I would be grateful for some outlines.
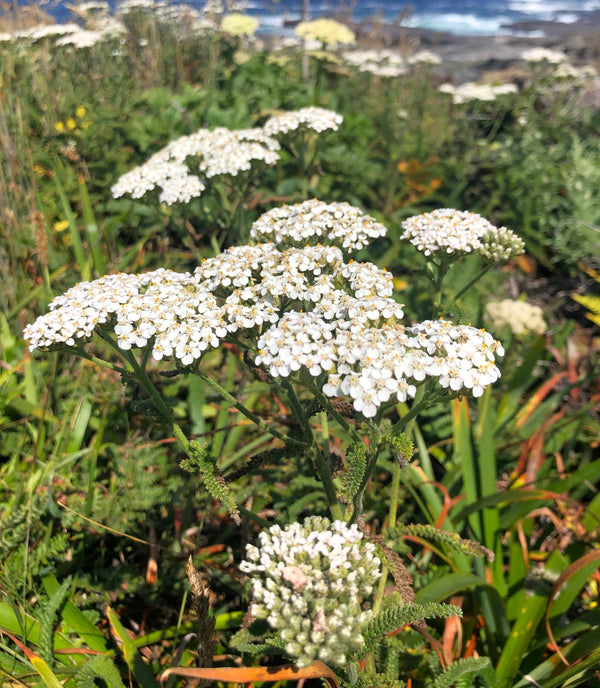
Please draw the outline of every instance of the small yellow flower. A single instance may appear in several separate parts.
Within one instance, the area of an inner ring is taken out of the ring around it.
[[[66,120],[66,124],[68,128],[68,129],[72,130],[76,128],[77,124],[73,118],[69,118]]]
[[[54,223],[53,228],[56,232],[61,232],[68,228],[70,223],[66,220],[61,220],[63,221],[58,221]]]
[[[86,115],[86,108],[83,106],[79,106],[76,110],[76,116],[81,119]]]
[[[88,120],[87,120],[80,122],[80,127],[84,132],[90,126],[92,122]]]
[[[39,164],[34,164],[33,169],[34,173],[39,177],[47,177],[52,178],[54,174],[52,170],[46,168]]]
[[[60,133],[64,131],[65,127],[64,123],[61,121],[59,121],[54,124],[56,131]]]

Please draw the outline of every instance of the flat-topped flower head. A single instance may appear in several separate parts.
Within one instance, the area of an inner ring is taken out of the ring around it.
[[[385,236],[387,232],[386,227],[350,204],[337,202],[328,203],[314,199],[296,205],[277,207],[265,213],[253,223],[250,235],[252,239],[259,241],[271,241],[280,247],[295,246],[299,247],[317,243],[337,246],[347,253],[355,252],[365,247],[374,239]]]
[[[298,667],[306,667],[317,659],[333,666],[344,666],[348,660],[347,653],[360,651],[364,641],[361,630],[372,617],[372,610],[364,610],[365,603],[372,595],[375,586],[381,575],[381,562],[372,543],[366,541],[356,525],[348,526],[340,521],[330,522],[327,518],[313,517],[304,520],[303,524],[294,523],[283,529],[277,525],[259,534],[259,546],[248,545],[246,559],[239,568],[249,575],[252,587],[251,614],[259,619],[264,619],[286,644],[286,652],[295,659]]]
[[[510,328],[515,336],[519,338],[534,333],[538,335],[544,334],[547,328],[543,311],[540,307],[521,300],[504,299],[500,301],[491,301],[486,304],[485,311],[486,319],[497,328]]]
[[[343,120],[343,116],[334,111],[319,107],[313,106],[309,106],[296,111],[285,112],[279,115],[275,115],[268,119],[263,128],[264,132],[270,136],[276,136],[279,134],[286,134],[300,130],[310,130],[320,133],[327,130],[337,131]]]
[[[404,231],[402,238],[407,239],[421,252],[426,256],[444,255],[456,257],[466,254],[476,252],[481,254],[492,262],[502,262],[513,256],[523,253],[524,245],[521,239],[510,230],[503,227],[498,228],[476,213],[446,208],[408,218],[402,224]]]
[[[201,129],[193,134],[176,139],[152,156],[147,162],[123,175],[111,189],[115,199],[128,194],[135,200],[156,189],[160,190],[159,201],[170,205],[177,202],[184,203],[200,195],[206,189],[206,180],[219,175],[237,176],[240,172],[251,170],[257,163],[269,166],[276,163],[279,157],[280,144],[259,128],[232,130],[221,127],[213,130]],[[191,173],[190,166],[197,166],[198,174]]]
[[[259,26],[259,22],[253,17],[245,14],[237,13],[233,13],[224,16],[221,22],[221,30],[226,33],[232,36],[250,36],[254,34]]]
[[[273,377],[286,377],[304,369],[312,376],[320,380],[324,394],[330,397],[349,396],[355,409],[366,418],[374,418],[384,404],[402,402],[415,397],[418,385],[429,379],[437,379],[439,385],[453,394],[469,393],[476,397],[481,396],[485,388],[501,376],[495,362],[495,355],[503,355],[503,348],[489,333],[469,326],[455,325],[447,321],[428,321],[407,328],[399,322],[403,315],[401,306],[392,300],[381,297],[362,299],[347,296],[332,305],[325,300],[310,313],[288,313],[275,323],[259,338],[256,364],[265,366]]]
[[[272,244],[234,247],[216,257],[203,261],[193,274],[161,270],[139,275],[119,274],[106,276],[92,282],[82,282],[55,299],[50,305],[50,311],[25,328],[24,336],[31,350],[59,345],[71,347],[86,342],[100,329],[102,336],[110,336],[121,350],[150,347],[154,359],[175,358],[183,366],[193,365],[208,349],[217,347],[229,333],[238,332],[255,338],[260,331],[278,322],[287,311],[310,311],[322,303],[328,314],[341,314],[361,291],[391,295],[392,279],[390,274],[368,263],[345,264],[339,248],[318,245],[280,251]],[[374,309],[385,307],[375,300],[361,311],[361,318],[375,318]]]
[[[353,31],[345,25],[333,19],[323,18],[313,20],[300,23],[296,26],[295,33],[298,37],[310,40],[314,40],[334,49],[337,45],[343,44],[350,45],[355,43],[355,35]]]
[[[452,99],[455,104],[460,104],[472,101],[493,101],[502,96],[518,93],[519,90],[517,85],[513,83],[507,83],[495,85],[485,83],[467,82],[456,86],[449,83],[442,84],[439,88],[440,92],[451,95]]]
[[[563,52],[541,47],[535,47],[523,51],[520,56],[522,60],[535,63],[538,62],[546,62],[552,64],[557,64],[568,61],[568,56]]]

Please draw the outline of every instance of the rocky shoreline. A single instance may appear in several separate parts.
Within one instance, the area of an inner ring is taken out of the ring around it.
[[[436,53],[443,60],[440,71],[459,81],[475,79],[484,72],[509,68],[518,60],[521,53],[528,48],[539,47],[565,52],[574,65],[592,64],[598,69],[600,65],[600,11],[586,12],[585,17],[576,22],[540,21],[522,22],[501,27],[512,33],[468,36],[393,25],[359,23],[352,25],[360,47],[385,47],[407,52],[426,49]]]

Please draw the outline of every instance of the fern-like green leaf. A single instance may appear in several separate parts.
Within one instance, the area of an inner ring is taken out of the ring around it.
[[[372,652],[383,636],[392,631],[414,622],[430,618],[445,618],[455,615],[462,616],[462,610],[454,605],[435,603],[422,604],[401,604],[384,610],[367,624],[364,632],[365,644],[361,650],[361,655],[368,654]]]
[[[405,467],[411,459],[414,453],[414,444],[410,437],[405,433],[401,433],[398,435],[390,435],[387,439],[388,444],[393,448],[397,460],[403,468]]]
[[[481,672],[488,668],[490,664],[490,660],[486,657],[477,658],[473,657],[463,659],[459,659],[447,667],[445,671],[437,676],[433,683],[432,688],[450,688],[460,678],[468,674]]]
[[[40,654],[46,663],[51,666],[53,662],[53,632],[56,614],[64,602],[71,582],[71,577],[68,577],[60,586],[58,590],[42,605],[37,614],[40,623],[39,642],[39,646]]]
[[[190,456],[181,462],[181,467],[185,470],[191,473],[200,472],[207,490],[212,497],[220,502],[227,510],[235,523],[239,525],[241,521],[236,502],[222,475],[218,471],[214,459],[211,455],[208,444],[202,444],[196,441],[189,442],[189,450]]]
[[[361,485],[367,464],[367,446],[361,441],[357,441],[350,446],[346,453],[346,471],[341,477],[340,499],[347,503],[351,502]]]
[[[126,688],[121,678],[120,672],[112,660],[104,656],[98,655],[87,661],[77,673],[74,677],[76,688],[97,688],[96,678],[100,679],[105,682],[107,688]]]
[[[231,645],[241,652],[253,655],[258,655],[281,654],[285,649],[285,644],[281,639],[273,637],[264,639],[263,642],[256,642],[255,638],[248,629],[242,629],[233,635],[230,641]]]
[[[434,526],[427,524],[398,524],[394,528],[387,531],[386,536],[391,537],[401,537],[405,535],[411,535],[431,540],[445,545],[451,549],[457,551],[473,556],[485,556],[489,561],[493,561],[494,557],[494,553],[479,543],[469,540],[461,538],[458,534],[438,529]]]

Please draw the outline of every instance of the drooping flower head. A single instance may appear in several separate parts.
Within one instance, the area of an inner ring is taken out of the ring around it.
[[[492,262],[501,262],[523,253],[525,244],[515,233],[503,227],[498,228],[476,213],[446,208],[408,218],[402,224],[404,231],[402,238],[407,239],[426,256],[442,255],[456,257],[470,253],[479,253]]]
[[[372,617],[372,611],[365,608],[365,602],[371,597],[374,587],[381,575],[381,562],[375,553],[375,545],[366,541],[356,525],[348,526],[340,521],[330,522],[327,518],[311,517],[282,529],[277,525],[259,534],[259,546],[248,545],[246,559],[239,568],[250,576],[252,588],[252,604],[249,611],[257,618],[265,620],[286,644],[286,652],[295,659],[298,667],[306,667],[317,659],[333,666],[344,666],[348,660],[347,653],[359,651],[364,642],[361,630]]]
[[[291,246],[301,247],[318,243],[337,246],[347,253],[355,252],[365,247],[374,239],[385,236],[387,232],[386,227],[350,204],[337,202],[329,203],[313,199],[295,205],[276,207],[260,216],[252,225],[250,237],[258,242],[270,241],[283,248]]]

